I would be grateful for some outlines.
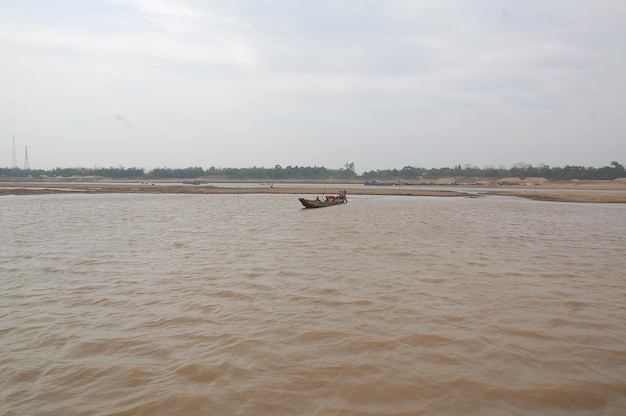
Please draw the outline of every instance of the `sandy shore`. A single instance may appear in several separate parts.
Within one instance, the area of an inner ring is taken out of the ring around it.
[[[542,201],[565,202],[596,203],[626,203],[626,190],[619,192],[612,192],[588,190],[576,191],[555,190],[543,191],[512,191],[492,191],[484,193],[487,195],[502,195],[513,196]]]
[[[110,183],[104,184],[91,183],[87,184],[79,183],[0,183],[0,195],[29,195],[63,193],[123,193],[174,194],[287,194],[310,195],[336,194],[343,188],[330,186],[300,186],[296,184],[281,184],[280,186],[252,187],[238,186],[234,184],[230,186],[192,185],[164,184],[155,183],[143,184]],[[370,187],[366,188],[349,188],[349,194],[356,195],[395,195],[418,196],[471,196],[470,194],[462,192],[434,190],[430,189],[418,190],[386,187],[376,188]]]
[[[153,183],[142,184],[132,183],[90,183],[68,182],[61,183],[27,182],[0,182],[0,195],[28,195],[70,193],[112,193],[185,194],[269,194],[317,195],[338,193],[341,187],[301,186],[297,184],[282,184],[272,187],[242,187],[234,183],[230,186],[188,185]],[[485,191],[485,187],[481,187],[475,192],[465,192],[467,187],[460,191],[431,189],[427,186],[417,189],[400,186],[388,187],[379,187],[373,186],[349,188],[348,195],[386,195],[409,196],[466,197],[476,197],[482,195],[506,195],[546,201],[604,203],[626,203],[626,185],[619,185],[603,183],[577,185],[565,184],[550,184],[530,189],[494,186]]]

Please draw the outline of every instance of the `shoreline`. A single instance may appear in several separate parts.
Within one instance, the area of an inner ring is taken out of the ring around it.
[[[85,194],[126,193],[161,194],[283,194],[306,195],[336,194],[343,188],[337,185],[325,186],[301,186],[305,183],[280,183],[280,186],[242,187],[233,182],[232,186],[190,185],[167,182],[141,183],[120,182],[92,183],[71,182],[0,182],[0,196],[13,195],[33,195],[78,193]],[[422,189],[409,188],[402,186],[368,186],[348,188],[348,195],[408,196],[466,197],[495,196],[512,196],[542,201],[596,203],[626,203],[626,185],[621,183],[547,183],[541,186],[525,187],[501,186],[474,186],[454,185],[464,189],[454,190],[428,189],[432,186],[424,185]],[[467,189],[476,188],[476,192],[467,192]]]

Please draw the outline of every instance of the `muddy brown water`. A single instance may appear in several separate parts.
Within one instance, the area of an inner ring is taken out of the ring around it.
[[[540,202],[510,197],[456,198],[382,196],[353,196],[347,205],[304,211],[294,195],[67,195],[6,196],[1,198],[0,311],[0,413],[8,415],[228,415],[504,415],[623,415],[626,409],[626,213],[625,205]]]

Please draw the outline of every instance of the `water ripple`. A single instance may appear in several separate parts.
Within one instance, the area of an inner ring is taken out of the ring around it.
[[[172,415],[238,414],[383,415],[521,415],[622,414],[626,406],[626,326],[625,285],[626,209],[620,205],[543,203],[509,198],[456,199],[393,197],[351,200],[346,206],[310,211],[300,209],[294,195],[45,195],[3,198],[0,207],[4,227],[0,237],[1,310],[0,413],[10,415]]]

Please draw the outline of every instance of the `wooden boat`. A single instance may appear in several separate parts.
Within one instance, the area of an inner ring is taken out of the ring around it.
[[[319,208],[343,204],[347,203],[346,190],[340,191],[339,195],[335,196],[326,196],[324,200],[320,200],[319,197],[314,200],[307,199],[303,198],[299,198],[299,200],[305,208]]]

